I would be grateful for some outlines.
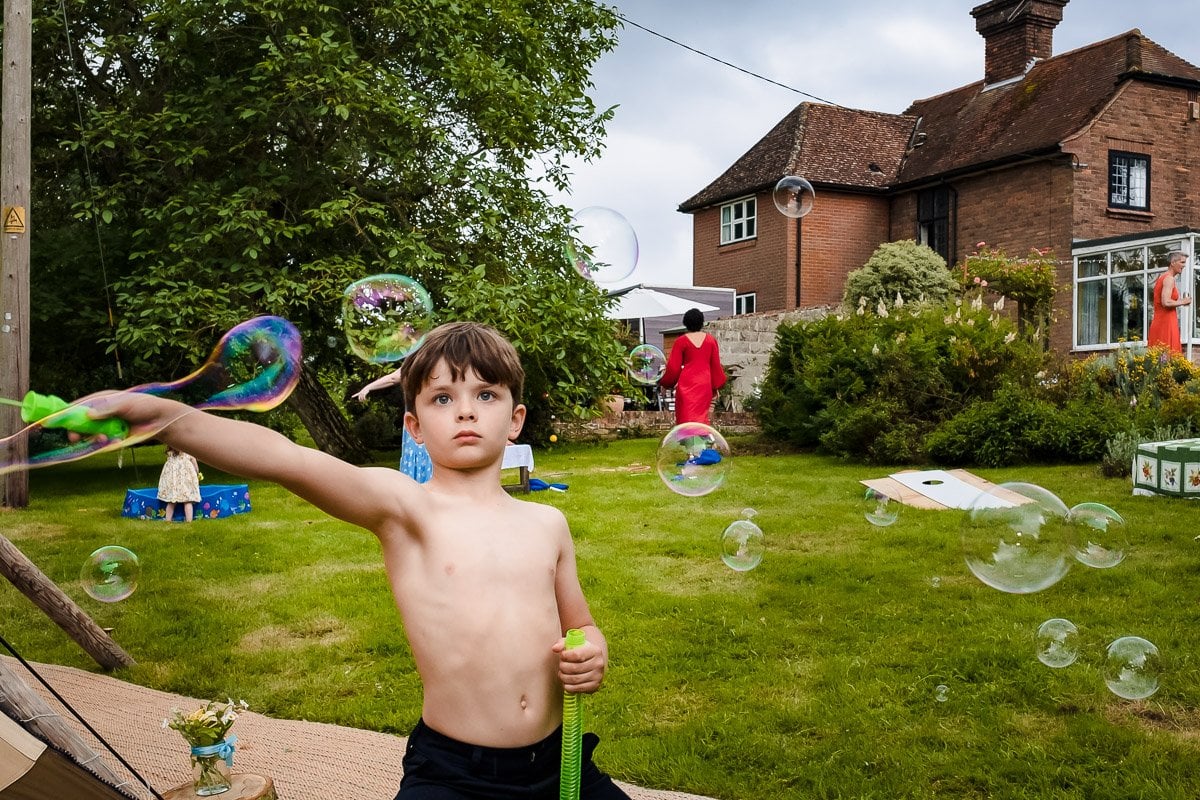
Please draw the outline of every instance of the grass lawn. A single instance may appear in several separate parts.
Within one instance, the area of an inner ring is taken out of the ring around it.
[[[573,525],[583,586],[613,652],[605,688],[587,702],[590,724],[603,738],[596,760],[616,777],[643,785],[740,800],[777,798],[1195,798],[1200,784],[1200,666],[1197,644],[1198,503],[1132,496],[1127,480],[1104,479],[1093,465],[973,470],[993,482],[1019,480],[1044,485],[1067,503],[1104,502],[1126,517],[1131,548],[1125,562],[1107,571],[1076,565],[1062,581],[1037,595],[1008,595],[986,587],[967,571],[959,551],[960,512],[904,510],[896,525],[879,529],[864,521],[859,480],[893,472],[804,454],[761,454],[754,440],[733,438],[734,457],[725,487],[703,498],[686,498],[669,492],[653,472],[654,440],[627,440],[599,446],[563,446],[537,455],[536,477],[570,484],[567,493],[536,492],[530,500],[559,506]],[[200,697],[244,699],[261,713],[406,733],[419,716],[420,689],[372,536],[322,515],[271,485],[252,485],[252,514],[179,526],[119,518],[125,488],[155,484],[162,455],[156,448],[137,451],[137,469],[106,456],[31,473],[31,508],[0,515],[2,531],[69,593],[139,662],[117,676],[146,686]],[[7,582],[0,581],[0,629],[26,658],[97,669],[88,656]],[[1139,635],[1157,644],[1164,660],[1161,689],[1147,701],[1125,701],[1110,693],[1101,677],[1106,645],[1124,635]],[[78,571],[88,553],[104,544],[122,544],[139,554],[144,572],[137,592],[125,602],[105,606],[82,593]],[[767,542],[761,566],[741,574],[718,558],[720,532],[750,506]],[[1045,667],[1035,657],[1037,627],[1051,617],[1067,617],[1081,630],[1080,659],[1065,670]],[[207,483],[231,482],[206,468]]]

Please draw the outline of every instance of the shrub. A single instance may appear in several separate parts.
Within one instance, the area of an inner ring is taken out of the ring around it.
[[[947,268],[945,260],[933,250],[912,240],[881,244],[864,265],[848,274],[842,303],[849,308],[862,307],[875,309],[882,303],[892,308],[898,296],[905,302],[926,301],[940,304],[958,292],[958,282]]]
[[[987,246],[985,242],[978,242],[976,253],[968,254],[962,263],[962,279],[964,287],[980,286],[1016,302],[1020,324],[1023,328],[1028,325],[1044,327],[1049,315],[1055,290],[1056,260],[1049,249],[1032,249],[1026,258],[1011,258],[1001,249]]]

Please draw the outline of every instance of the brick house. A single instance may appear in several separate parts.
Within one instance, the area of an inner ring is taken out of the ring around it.
[[[1051,343],[1056,350],[1081,353],[1112,348],[1120,341],[1143,340],[1149,324],[1149,294],[1170,250],[1181,249],[1193,256],[1181,282],[1186,288],[1195,286],[1195,256],[1200,254],[1200,69],[1134,31],[1052,57],[1052,33],[1068,0],[991,0],[970,11],[986,44],[983,80],[914,103],[901,115],[804,102],[795,108],[718,178],[678,207],[693,216],[693,279],[696,284],[733,286],[739,313],[791,310],[839,303],[847,273],[861,266],[880,243],[912,238],[929,245],[953,265],[983,240],[1018,257],[1033,248],[1052,248],[1060,264]],[[805,176],[818,195],[812,212],[800,219],[785,218],[772,204],[771,189],[785,175]],[[1200,331],[1190,314],[1186,317],[1193,342],[1200,345]]]

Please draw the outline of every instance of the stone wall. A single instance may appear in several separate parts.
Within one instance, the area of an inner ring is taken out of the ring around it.
[[[595,420],[558,426],[558,432],[568,439],[583,440],[629,438],[665,435],[675,424],[673,411],[624,411],[617,414],[609,414]],[[750,412],[717,412],[712,415],[712,425],[724,434],[739,434],[756,433],[760,430],[757,418]]]
[[[732,377],[732,411],[737,412],[744,408],[744,399],[753,393],[757,382],[764,378],[775,342],[776,329],[781,322],[809,321],[823,318],[833,311],[835,307],[823,307],[779,312],[768,312],[723,318],[706,323],[705,330],[718,340],[722,362]]]

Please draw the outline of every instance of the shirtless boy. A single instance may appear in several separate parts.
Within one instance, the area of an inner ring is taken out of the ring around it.
[[[380,540],[386,573],[424,686],[422,717],[409,739],[398,800],[477,798],[558,798],[563,691],[592,694],[600,687],[608,660],[607,643],[592,618],[577,577],[574,548],[565,518],[556,508],[512,499],[499,484],[504,447],[520,433],[527,409],[520,402],[524,374],[515,350],[496,330],[476,323],[453,323],[436,328],[404,364],[405,427],[415,440],[426,445],[434,466],[432,479],[422,485],[393,469],[356,467],[257,425],[190,410],[180,404],[140,393],[120,393],[89,399],[93,417],[118,416],[137,428],[166,425],[157,438],[222,470],[245,477],[273,481],[331,515],[371,531]],[[598,738],[586,735],[580,795],[584,798],[627,798],[590,760]],[[582,628],[588,641],[581,647],[564,650],[564,631]]]

